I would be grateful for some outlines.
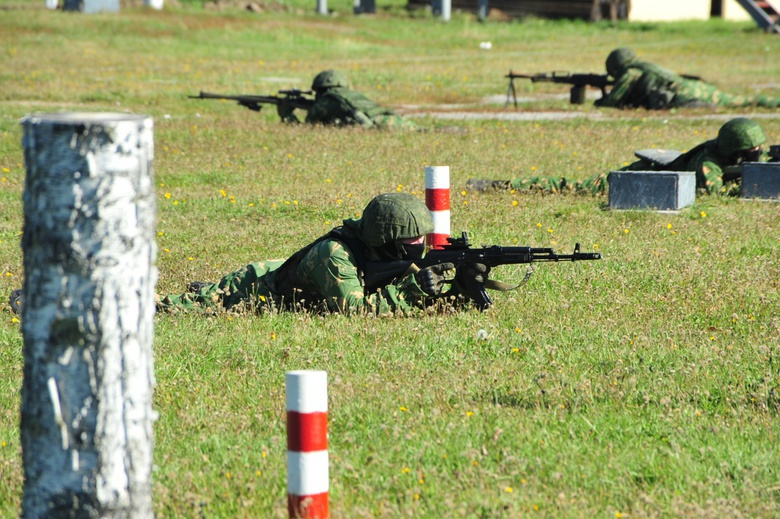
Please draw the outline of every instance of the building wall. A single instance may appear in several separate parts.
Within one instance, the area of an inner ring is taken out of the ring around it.
[[[724,0],[723,7],[722,18],[727,20],[738,21],[750,20],[751,18],[747,11],[735,0]]]
[[[629,21],[666,21],[695,19],[700,20],[709,19],[712,7],[712,0],[632,0]],[[729,20],[749,20],[751,16],[734,0],[723,0],[722,11],[722,18]]]
[[[711,0],[632,0],[629,21],[665,21],[694,19],[705,20],[710,18],[711,4]]]

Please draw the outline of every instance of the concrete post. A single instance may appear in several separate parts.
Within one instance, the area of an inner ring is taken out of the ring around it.
[[[478,0],[478,21],[482,22],[486,21],[488,16],[489,10],[488,0]]]
[[[451,18],[451,0],[441,0],[441,19],[448,22]]]
[[[156,283],[155,198],[152,170],[153,150],[153,122],[147,116],[118,113],[61,113],[32,115],[23,119],[23,144],[27,175],[23,197],[24,229],[22,240],[24,274],[24,301],[21,309],[23,341],[24,377],[21,392],[21,440],[24,475],[22,514],[27,519],[59,517],[101,517],[152,518],[152,399],[154,381],[152,349]]]

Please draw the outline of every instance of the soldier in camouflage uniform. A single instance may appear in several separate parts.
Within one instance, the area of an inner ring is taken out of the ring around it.
[[[638,153],[639,160],[621,169],[633,171],[694,171],[696,175],[696,187],[698,191],[707,193],[735,195],[739,193],[738,175],[724,179],[724,169],[730,166],[735,166],[743,162],[755,162],[767,160],[761,147],[767,140],[762,128],[754,121],[743,116],[729,121],[721,127],[716,138],[698,145],[670,161],[659,161]]]
[[[568,193],[575,194],[581,194],[600,195],[606,193],[607,183],[607,173],[596,175],[585,180],[572,182],[563,177],[550,177],[538,176],[518,178],[507,180],[468,179],[467,188],[479,191],[498,189],[510,189],[518,191],[525,191],[531,193],[562,194]]]
[[[651,150],[637,153],[639,160],[621,169],[623,170],[640,171],[695,171],[697,190],[709,193],[738,194],[737,176],[729,179],[723,179],[724,168],[745,162],[767,160],[760,147],[767,140],[761,127],[751,119],[740,117],[729,121],[720,128],[717,138],[698,145],[686,153],[673,152],[655,153]],[[571,183],[564,178],[540,177],[531,177],[508,180],[494,180],[468,179],[467,187],[477,190],[502,189],[526,190],[532,192],[555,193],[602,194],[606,192],[607,184],[607,173],[601,173],[583,181]]]
[[[158,302],[158,310],[194,309],[199,307],[257,311],[298,310],[352,314],[390,315],[395,313],[408,314],[417,309],[449,301],[467,302],[458,286],[465,286],[465,275],[483,284],[487,279],[489,268],[481,264],[454,274],[454,284],[445,284],[445,278],[451,280],[454,266],[450,263],[428,267],[413,273],[408,273],[393,281],[385,281],[379,286],[366,286],[364,280],[367,262],[388,262],[421,258],[424,251],[424,235],[433,231],[432,216],[424,203],[410,194],[390,193],[377,196],[366,207],[361,218],[344,220],[343,224],[287,259],[254,263],[226,276],[218,283],[192,283],[188,293],[166,297]]]
[[[326,70],[318,74],[313,80],[312,89],[316,95],[314,104],[307,110],[306,123],[342,126],[351,125],[356,125],[368,128],[413,130],[418,129],[417,125],[411,121],[405,119],[390,109],[381,106],[364,95],[348,88],[348,83],[345,76],[336,70]]]
[[[757,106],[775,108],[780,106],[780,100],[761,95],[752,98],[725,93],[713,86],[701,80],[683,76],[661,66],[640,60],[629,48],[619,48],[610,53],[606,61],[607,72],[615,81],[610,93],[596,101],[594,105],[601,107],[663,109],[682,107],[711,106],[723,106],[734,107]]]

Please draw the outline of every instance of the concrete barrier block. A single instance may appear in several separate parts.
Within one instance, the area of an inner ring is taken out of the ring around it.
[[[750,162],[742,164],[742,177],[740,191],[740,197],[745,198],[776,199],[780,199],[780,162],[761,163],[759,162]]]
[[[696,181],[694,172],[660,171],[613,171],[608,175],[609,191],[609,209],[636,209],[677,210],[693,204],[695,200]]]

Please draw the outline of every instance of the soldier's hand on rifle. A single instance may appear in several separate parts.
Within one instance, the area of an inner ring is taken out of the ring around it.
[[[442,263],[427,267],[415,273],[415,279],[422,290],[429,296],[438,296],[441,294],[447,279],[446,273],[455,269],[454,263]]]
[[[484,264],[478,263],[466,266],[459,269],[456,275],[456,279],[461,286],[467,286],[472,283],[476,283],[482,285],[488,280],[488,276],[490,269],[490,267]]]
[[[487,265],[479,263],[467,265],[458,268],[455,278],[455,287],[457,291],[468,299],[472,300],[477,307],[483,310],[489,307],[493,303],[487,292],[484,285],[488,280],[488,275],[491,268]]]

